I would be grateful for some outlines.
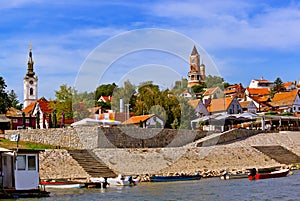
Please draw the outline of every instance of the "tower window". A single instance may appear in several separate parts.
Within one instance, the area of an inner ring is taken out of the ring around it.
[[[33,88],[30,88],[30,95],[33,95]]]

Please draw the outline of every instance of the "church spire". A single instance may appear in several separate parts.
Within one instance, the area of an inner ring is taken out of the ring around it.
[[[191,55],[198,55],[198,52],[195,46],[196,45],[194,45]]]
[[[30,42],[29,46],[30,44],[30,48],[28,62],[28,67],[26,76],[30,77],[34,77],[35,73],[33,70],[34,60],[33,62],[32,53],[32,45]]]

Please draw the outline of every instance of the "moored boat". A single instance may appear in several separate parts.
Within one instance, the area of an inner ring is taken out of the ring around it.
[[[81,188],[85,186],[85,184],[71,181],[42,181],[41,180],[40,185],[42,189],[49,188]]]
[[[91,178],[90,181],[93,183],[107,183],[107,185],[112,186],[122,186],[137,185],[139,181],[139,179],[133,179],[132,176],[125,176],[121,174],[119,174],[118,177],[114,178]],[[104,180],[106,179],[106,181]]]
[[[235,179],[248,178],[248,174],[224,174],[226,175],[222,175],[221,174],[220,179],[224,180]]]
[[[182,175],[166,176],[151,176],[150,179],[151,182],[164,182],[181,181],[193,180],[197,180],[201,179],[201,175],[197,174],[195,175]]]
[[[255,169],[253,169],[248,176],[249,180],[255,180],[262,179],[275,178],[288,176],[286,175],[289,173],[289,169],[285,169],[269,172],[271,173],[255,173],[257,172],[253,170]]]

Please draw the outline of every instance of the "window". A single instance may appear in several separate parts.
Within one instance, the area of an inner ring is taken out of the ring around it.
[[[25,170],[26,168],[26,156],[24,155],[21,155],[17,156],[17,166],[18,170]]]
[[[17,158],[17,170],[24,170],[31,171],[35,171],[37,170],[37,166],[36,155],[18,155]]]
[[[300,107],[298,107],[298,110],[300,110]]]
[[[18,123],[18,119],[13,119],[13,123]]]
[[[28,170],[36,170],[36,157],[34,156],[28,156]]]
[[[33,95],[33,88],[30,88],[30,95]]]
[[[29,123],[29,119],[26,119],[25,122],[28,123]]]

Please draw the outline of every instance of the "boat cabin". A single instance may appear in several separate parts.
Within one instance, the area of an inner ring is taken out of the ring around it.
[[[28,190],[34,190],[39,189],[39,151],[20,149],[16,151],[0,148],[0,158],[1,178],[0,185],[2,189]]]

